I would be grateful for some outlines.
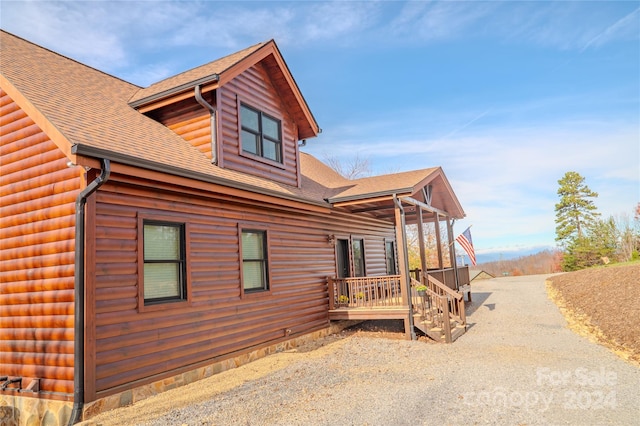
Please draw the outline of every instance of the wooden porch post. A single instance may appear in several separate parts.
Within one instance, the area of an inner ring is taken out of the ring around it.
[[[417,206],[418,219],[417,228],[418,232],[419,254],[420,252],[421,269],[424,274],[427,270],[427,264],[426,259],[424,235],[423,218],[423,212],[421,207]]]
[[[438,269],[443,269],[444,267],[443,255],[442,251],[441,238],[441,234],[439,224],[439,215],[436,211],[435,216],[435,230],[437,246],[438,264]]]
[[[404,228],[404,220],[402,220],[400,209],[396,206],[395,210],[396,236],[398,240],[397,250],[398,252],[398,258],[399,274],[401,277],[401,294],[403,305],[409,306],[409,296],[405,284],[407,280],[408,272],[407,264],[408,264],[406,244],[407,244]]]
[[[455,287],[457,291],[459,287],[457,269],[457,265],[455,253],[455,242],[453,232],[453,228],[449,217],[447,217],[447,227],[448,233],[449,249],[449,253],[451,261],[451,265],[453,269],[455,278]]]
[[[396,238],[398,241],[397,247],[399,272],[401,285],[401,294],[403,303],[407,308],[407,317],[404,322],[405,328],[405,333],[409,339],[416,340],[415,332],[413,329],[413,313],[411,303],[411,295],[409,292],[410,283],[409,278],[409,268],[407,248],[407,243],[404,214],[400,200],[394,194],[394,208],[396,231]]]

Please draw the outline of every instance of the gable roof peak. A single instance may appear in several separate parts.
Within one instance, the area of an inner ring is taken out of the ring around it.
[[[226,55],[220,58],[216,59],[204,64],[198,65],[186,70],[172,76],[169,76],[157,82],[153,83],[147,87],[151,87],[155,85],[160,84],[168,80],[174,79],[184,74],[188,74],[201,69],[210,67],[214,64],[222,63],[225,64],[227,63],[227,59],[232,58],[233,62],[229,66],[247,56],[254,51],[270,42],[266,41],[264,42],[260,42],[235,52]],[[221,68],[217,73],[219,74],[225,71]],[[237,59],[235,58],[240,57]]]
[[[128,101],[130,106],[144,113],[190,97],[194,88],[199,85],[202,93],[209,92],[224,86],[246,70],[262,62],[276,81],[276,88],[288,101],[284,102],[290,107],[290,112],[298,128],[297,140],[318,136],[321,130],[286,63],[275,41],[271,39],[254,45],[237,52],[155,83],[148,87],[138,90]]]
[[[147,87],[143,88],[133,95],[129,102],[132,107],[136,108],[163,98],[168,97],[192,88],[196,85],[200,84],[217,82],[220,75],[238,63],[265,46],[271,43],[276,43],[272,40],[258,43],[236,52],[227,55],[223,57],[192,68],[154,83]]]

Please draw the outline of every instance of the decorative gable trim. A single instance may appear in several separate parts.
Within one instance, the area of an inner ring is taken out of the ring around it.
[[[442,169],[438,167],[431,169],[426,169],[422,171],[415,171],[416,174],[422,172],[423,176],[418,180],[412,182],[407,178],[395,184],[396,174],[377,176],[355,180],[346,190],[327,199],[334,207],[343,207],[385,202],[395,198],[410,199],[421,204],[423,208],[434,211],[438,209],[427,203],[425,187],[430,186],[429,192],[432,198],[437,194],[440,201],[446,200],[450,207],[445,210],[453,217],[464,217],[465,213],[457,197],[453,191]],[[371,188],[384,188],[382,189],[371,190]],[[420,201],[419,198],[423,198],[425,202]]]
[[[298,139],[304,139],[317,136],[321,131],[312,113],[279,50],[274,40],[269,40],[227,67],[215,73],[211,73],[211,63],[186,72],[196,74],[200,67],[203,72],[208,72],[208,74],[139,99],[140,94],[144,93],[151,88],[141,89],[128,104],[142,113],[148,112],[162,107],[194,96],[193,88],[197,85],[201,85],[201,92],[205,93],[224,86],[249,68],[271,57],[271,61],[274,65],[267,67],[276,87],[282,94],[298,128]]]

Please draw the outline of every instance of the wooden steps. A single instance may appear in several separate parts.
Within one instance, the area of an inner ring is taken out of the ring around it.
[[[437,326],[434,322],[427,319],[426,320],[419,314],[414,314],[414,326],[420,330],[431,339],[437,342],[446,343],[446,339],[445,330],[441,327]],[[466,332],[466,327],[453,319],[450,319],[451,339],[452,343],[454,341]]]

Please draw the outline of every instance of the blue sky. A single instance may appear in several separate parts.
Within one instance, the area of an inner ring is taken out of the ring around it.
[[[470,225],[477,253],[507,253],[511,250],[555,245],[554,205],[557,201],[558,180],[569,170],[583,175],[589,187],[600,194],[595,203],[603,216],[631,215],[640,198],[640,1],[576,2],[393,2],[218,2],[206,1],[122,2],[15,2],[3,0],[0,4],[1,28],[142,87],[264,40],[274,38],[323,131],[319,137],[308,141],[305,150],[321,159],[331,156],[368,158],[374,174],[442,166],[468,216],[456,224],[456,235]]]

